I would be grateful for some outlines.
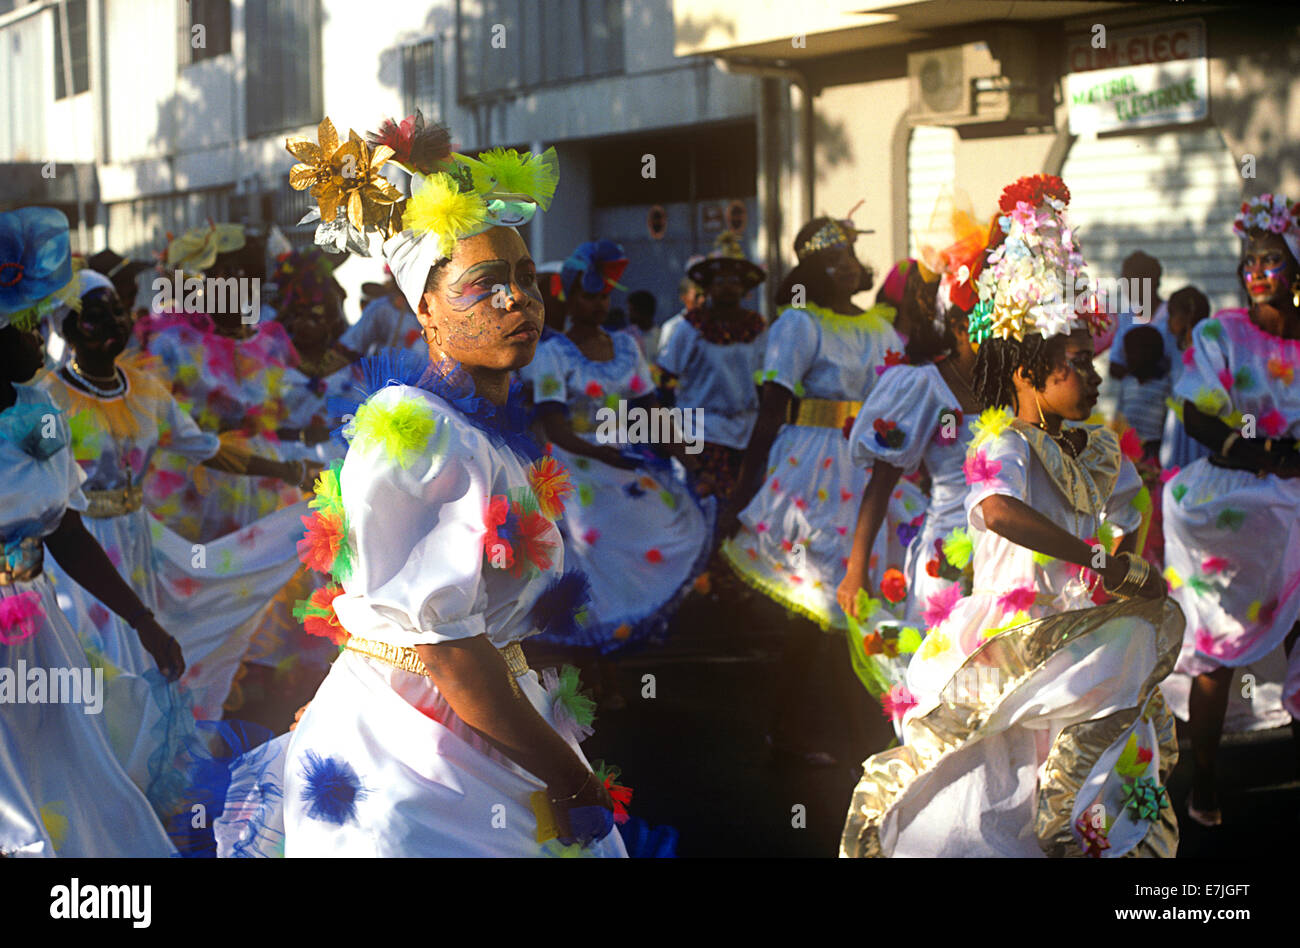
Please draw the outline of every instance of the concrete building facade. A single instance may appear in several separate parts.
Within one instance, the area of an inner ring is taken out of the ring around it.
[[[108,247],[141,258],[162,248],[166,235],[212,219],[280,226],[296,243],[309,240],[310,228],[295,228],[310,199],[287,188],[287,135],[311,135],[321,116],[364,134],[386,116],[401,117],[416,109],[449,126],[460,149],[556,147],[562,178],[552,210],[529,225],[526,236],[537,260],[562,259],[580,241],[603,235],[623,242],[633,260],[623,280],[629,289],[649,288],[667,310],[688,255],[707,250],[726,220],[744,218],[752,239],[759,229],[755,177],[760,81],[723,73],[708,56],[677,57],[671,0],[365,0],[0,0],[0,95],[13,106],[0,124],[0,208],[46,203],[65,209],[74,225],[74,250]],[[346,287],[377,276],[383,262],[353,259],[339,269]],[[662,210],[663,234],[652,236],[646,221],[654,208]]]

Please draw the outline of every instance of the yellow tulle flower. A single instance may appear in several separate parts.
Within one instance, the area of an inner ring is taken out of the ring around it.
[[[937,631],[930,631],[916,653],[923,661],[933,658],[950,647],[950,642],[944,633]]]
[[[1179,588],[1183,585],[1183,580],[1175,569],[1171,566],[1166,568],[1163,575],[1170,586],[1171,590],[1175,590]]]
[[[562,516],[565,508],[564,499],[573,489],[568,473],[554,457],[545,456],[532,463],[528,472],[528,480],[537,499],[539,510],[546,519],[554,522]]]
[[[461,193],[455,180],[447,174],[437,173],[423,178],[408,201],[402,219],[402,228],[420,233],[433,233],[438,236],[440,254],[447,257],[452,255],[457,240],[481,227],[486,220],[486,208],[481,197],[474,193]]]
[[[359,407],[351,426],[352,444],[363,449],[376,448],[403,467],[408,467],[427,447],[436,425],[432,407],[420,399],[403,399],[390,406],[369,401]]]
[[[968,454],[973,452],[986,443],[998,437],[1010,426],[1013,416],[1009,409],[1001,406],[984,410],[979,417],[970,423],[970,429],[974,437],[968,448]]]

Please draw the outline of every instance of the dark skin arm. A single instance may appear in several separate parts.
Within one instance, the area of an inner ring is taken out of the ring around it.
[[[577,794],[577,798],[554,807],[562,836],[568,836],[567,808],[583,806],[602,806],[610,810],[614,807],[607,791],[555,730],[541,717],[527,699],[515,693],[507,665],[496,648],[483,635],[432,645],[416,645],[416,649],[438,689],[458,716],[513,762],[545,781],[550,798],[561,799]]]
[[[56,530],[45,538],[45,545],[53,557],[72,579],[124,620],[143,609],[143,605],[137,594],[123,579],[94,536],[88,532],[77,510],[67,510]],[[186,668],[179,643],[147,615],[137,621],[135,628],[145,649],[149,652],[168,681],[176,681]]]
[[[1075,536],[1017,498],[996,494],[983,499],[979,505],[987,529],[1004,537],[1018,545],[1075,565],[1092,568],[1094,549],[1090,544]],[[1119,556],[1107,556],[1101,574],[1106,585],[1114,588],[1125,576],[1127,568]],[[1144,598],[1160,598],[1166,594],[1166,584],[1162,576],[1154,569],[1140,592]],[[1117,552],[1132,552],[1137,538],[1135,532],[1124,537]]]
[[[857,592],[868,585],[870,549],[885,518],[892,491],[902,475],[902,469],[877,460],[873,467],[871,476],[860,503],[854,535],[853,545],[845,575],[837,590],[837,601],[845,613],[857,619]]]
[[[1262,470],[1287,479],[1300,476],[1300,457],[1295,450],[1295,440],[1288,438],[1268,438],[1239,436],[1229,448],[1229,455],[1235,460],[1244,461]],[[1235,430],[1220,419],[1201,412],[1191,401],[1185,400],[1183,423],[1189,435],[1215,453],[1219,453],[1225,441]],[[1271,451],[1266,448],[1269,439],[1274,443]]]
[[[595,444],[589,443],[575,433],[561,406],[554,402],[538,404],[538,416],[547,440],[574,455],[592,458],[621,469],[634,469],[636,464],[625,459],[619,450],[611,445]]]
[[[724,512],[720,526],[720,535],[726,537],[734,534],[739,524],[738,516],[758,491],[766,475],[769,453],[779,431],[785,422],[793,395],[789,390],[773,382],[765,382],[761,388],[759,414],[743,459],[736,490],[729,508]]]

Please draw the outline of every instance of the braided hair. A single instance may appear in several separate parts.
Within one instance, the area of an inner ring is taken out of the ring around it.
[[[1068,336],[1060,333],[1046,340],[1040,333],[1027,334],[1022,341],[1011,338],[994,338],[986,340],[978,349],[972,380],[974,392],[985,407],[1006,407],[1018,412],[1014,375],[1022,368],[1034,389],[1043,389],[1053,370],[1063,355]]]

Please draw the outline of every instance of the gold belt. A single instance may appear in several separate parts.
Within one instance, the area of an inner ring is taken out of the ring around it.
[[[30,537],[20,541],[15,551],[9,554],[4,552],[4,544],[0,543],[0,586],[7,586],[21,582],[29,582],[41,574],[43,567],[44,546],[42,538]]]
[[[105,490],[85,490],[84,493],[90,503],[83,515],[92,518],[111,518],[135,512],[141,508],[143,501],[143,492],[141,486],[133,485],[129,487]]]
[[[350,636],[345,643],[344,648],[418,675],[429,677],[429,672],[414,647],[400,647],[387,643]],[[499,650],[513,679],[527,674],[530,670],[522,648],[518,642],[513,642]]]
[[[863,405],[862,401],[841,401],[812,398],[800,399],[797,415],[792,422],[797,425],[842,429],[846,423],[857,415]]]

